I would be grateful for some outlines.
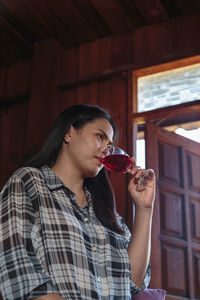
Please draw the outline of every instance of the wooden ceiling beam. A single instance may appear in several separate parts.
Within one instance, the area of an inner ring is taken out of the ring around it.
[[[20,23],[15,16],[16,15],[10,12],[9,7],[10,1],[5,1],[6,5],[5,5],[2,3],[6,0],[2,0],[0,3],[0,9],[1,15],[10,26],[11,27],[19,34],[31,45],[33,45],[34,41],[34,37],[29,30]]]
[[[45,2],[46,6],[55,15],[57,19],[57,24],[60,20],[61,25],[62,23],[63,28],[66,28],[68,32],[69,32],[76,43],[76,45],[78,45],[95,40],[97,37],[96,33],[91,28],[85,19],[76,8],[70,1],[60,0],[59,1],[59,6],[58,3],[54,0],[42,0]]]
[[[148,24],[154,24],[162,22],[167,22],[169,19],[169,17],[166,12],[160,0],[134,0],[135,3],[140,13],[143,17],[147,25]]]
[[[183,0],[185,1],[181,0],[175,0],[175,4],[179,9],[180,13],[181,11],[181,15],[182,15],[190,13],[194,13],[194,11],[199,11],[200,9],[200,4],[199,0],[189,0],[191,1]]]
[[[132,25],[127,18],[127,17],[124,11],[117,0],[108,0],[110,1],[104,0],[90,0],[90,1],[101,16],[102,17],[113,34],[120,34],[131,31],[134,29]]]
[[[167,0],[160,0],[164,9],[165,9],[167,15],[171,18],[172,18],[176,17],[180,15],[180,11],[177,5],[176,6],[176,2],[172,1],[174,2]]]
[[[32,48],[33,44],[32,44],[23,37],[23,35],[22,35],[14,29],[14,27],[10,25],[7,21],[7,20],[0,16],[0,32],[4,32],[4,34],[1,34],[1,41],[9,41],[11,46],[12,44],[12,40],[14,40],[23,45],[24,49],[24,51],[31,51],[32,53]]]
[[[17,62],[15,61],[17,60],[15,56],[13,56],[13,54],[9,52],[9,49],[4,46],[6,45],[3,45],[0,41],[0,66],[5,65],[5,60],[7,65],[11,65]],[[0,70],[2,70],[2,66],[1,68]]]
[[[28,1],[20,0],[16,1],[8,0],[1,0],[2,3],[7,10],[23,27],[33,38],[33,41],[39,41],[52,34],[52,32],[50,28],[45,21],[45,19],[41,18],[39,11],[34,7],[34,1]]]
[[[0,38],[1,36],[0,43],[1,47],[0,48],[1,57],[0,61],[0,65],[7,66],[9,66],[18,62],[22,60],[23,57],[23,59],[27,59],[31,57],[33,52],[33,49],[31,44],[22,37],[24,36],[21,35],[16,31],[14,29],[4,18],[0,16]]]
[[[68,29],[62,21],[58,16],[55,10],[51,7],[50,3],[46,3],[45,1],[41,1],[35,0],[37,1],[28,2],[28,4],[31,10],[35,11],[38,15],[38,19],[42,20],[44,24],[45,29],[49,32],[48,36],[57,39],[61,44],[64,48],[68,48],[77,46],[77,44],[72,35]]]
[[[125,0],[118,0],[118,1],[125,12],[128,20],[132,25],[134,29],[136,29],[144,25],[144,21],[143,17],[138,10],[134,2],[135,1]]]
[[[90,1],[86,0],[71,0],[72,3],[77,10],[78,12],[79,10],[80,15],[84,17],[84,18],[90,26],[95,33],[96,31],[96,36],[100,37],[98,38],[105,37],[106,37],[112,34],[109,28],[106,23],[97,11]]]

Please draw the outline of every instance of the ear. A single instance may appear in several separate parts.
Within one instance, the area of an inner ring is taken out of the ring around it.
[[[71,141],[72,133],[72,125],[64,137],[64,143],[66,144],[70,142]]]

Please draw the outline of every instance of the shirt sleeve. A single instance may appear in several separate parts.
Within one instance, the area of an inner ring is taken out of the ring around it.
[[[147,288],[149,285],[151,278],[151,264],[149,263],[147,270],[145,275],[143,284],[141,288],[138,287],[135,283],[131,281],[131,291],[132,295],[133,295]],[[131,238],[131,234],[129,229],[124,220],[121,216],[117,214],[118,221],[120,225],[124,231],[124,240],[125,246],[127,249]]]
[[[32,236],[34,236],[35,224],[35,216],[33,207],[29,196],[22,179],[14,175],[13,175],[5,186],[0,194],[0,290],[4,300],[20,300],[29,299],[51,293],[56,293],[58,292],[51,279],[51,278],[35,255],[35,249],[33,245]]]

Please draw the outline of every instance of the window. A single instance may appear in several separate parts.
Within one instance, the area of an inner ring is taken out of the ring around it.
[[[195,64],[183,67],[143,76],[137,78],[137,86],[138,112],[143,112],[156,109],[163,107],[175,105],[200,99],[200,63]]]
[[[160,111],[149,112],[160,108],[167,107],[193,101],[200,99],[200,56],[158,66],[147,68],[133,72],[135,96],[134,96],[137,103],[134,107],[135,116],[134,117],[135,122],[141,125],[145,124],[145,118],[138,116],[150,113],[152,118],[151,120],[162,118]],[[200,122],[199,119],[194,121],[183,123],[175,123],[171,126],[163,126],[167,130],[172,131],[187,138],[200,143]],[[138,135],[136,139],[136,163],[145,169],[145,142],[143,129],[142,125],[138,129]],[[185,122],[183,117],[183,122]]]

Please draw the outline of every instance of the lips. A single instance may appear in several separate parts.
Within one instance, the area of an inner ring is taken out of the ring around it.
[[[101,158],[96,156],[95,157],[98,161],[101,166],[102,162],[101,164]]]

